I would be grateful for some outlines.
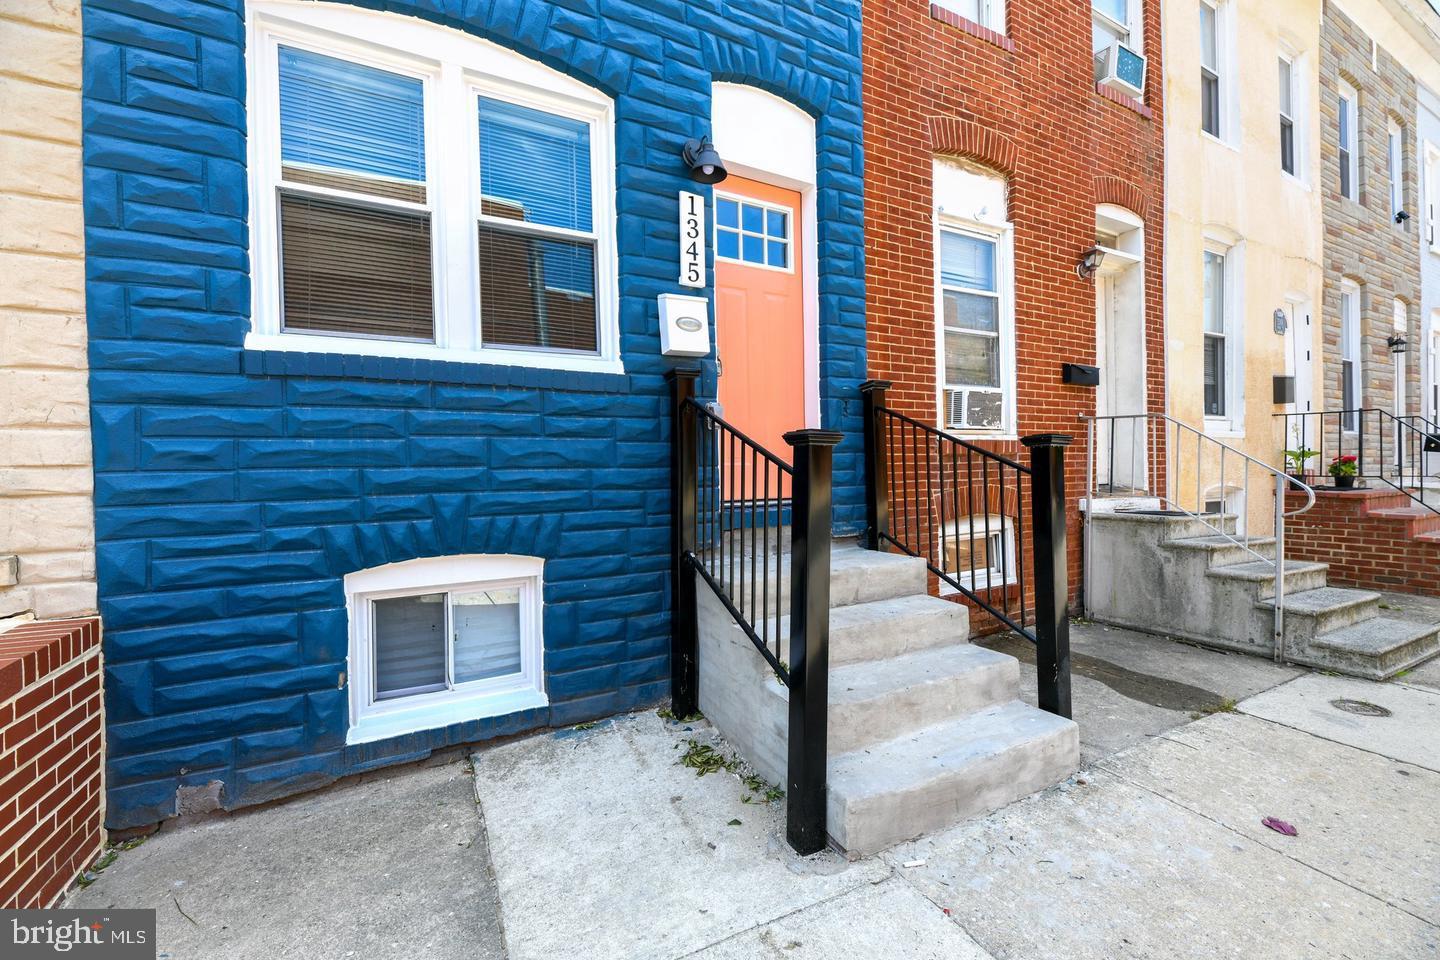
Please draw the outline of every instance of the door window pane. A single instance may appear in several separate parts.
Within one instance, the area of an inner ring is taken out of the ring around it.
[[[454,645],[454,680],[456,684],[519,673],[521,669],[520,588],[510,587],[454,595],[452,601]]]
[[[446,689],[446,652],[445,593],[434,593],[416,596],[381,599],[372,601],[374,650],[375,696],[376,701]]]

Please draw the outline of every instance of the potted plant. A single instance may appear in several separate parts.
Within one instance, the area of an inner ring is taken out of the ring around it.
[[[1284,451],[1287,472],[1292,479],[1300,483],[1304,483],[1306,475],[1306,463],[1319,453],[1303,445],[1297,449],[1288,449]]]
[[[1337,489],[1348,489],[1353,488],[1358,471],[1358,458],[1353,455],[1343,455],[1334,457],[1329,467],[1328,471]]]

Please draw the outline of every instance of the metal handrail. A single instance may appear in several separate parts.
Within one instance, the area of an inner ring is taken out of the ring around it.
[[[1305,449],[1312,439],[1320,445],[1315,454],[1323,462],[1327,452],[1327,429],[1333,424],[1333,442],[1328,445],[1336,457],[1351,453],[1355,456],[1358,476],[1379,481],[1407,497],[1416,504],[1435,513],[1440,513],[1440,503],[1427,496],[1424,467],[1426,443],[1440,433],[1440,427],[1425,417],[1417,415],[1398,416],[1379,407],[1275,414],[1284,418],[1284,430],[1287,444],[1292,437]],[[1387,432],[1391,442],[1387,455]],[[1312,435],[1310,423],[1317,423]],[[1367,445],[1372,455],[1367,457]]]
[[[1151,412],[1129,415],[1081,416],[1087,424],[1087,459],[1085,541],[1086,584],[1092,583],[1089,566],[1093,557],[1091,530],[1095,498],[1101,493],[1096,482],[1097,453],[1096,440],[1097,424],[1109,424],[1109,483],[1114,493],[1116,425],[1123,422],[1142,426],[1142,430],[1131,429],[1129,466],[1132,483],[1140,471],[1144,478],[1143,496],[1157,500],[1167,509],[1180,512],[1274,569],[1275,619],[1273,636],[1276,663],[1284,658],[1284,573],[1285,520],[1307,512],[1316,504],[1315,490],[1302,480],[1165,413]],[[1227,457],[1235,458],[1241,471],[1241,494],[1247,509],[1250,501],[1250,477],[1252,467],[1274,480],[1274,558],[1266,557],[1251,546],[1252,537],[1248,522],[1242,517],[1243,533],[1239,538],[1225,529],[1223,506],[1219,526],[1209,520],[1204,508],[1204,469],[1206,444],[1218,454],[1218,482],[1222,499],[1228,490],[1226,473]],[[1192,449],[1189,440],[1194,437],[1195,509],[1186,508],[1177,487],[1183,451]],[[1286,495],[1293,488],[1304,493],[1306,501],[1298,509],[1286,511]],[[1143,429],[1150,453],[1146,459],[1144,442],[1137,450],[1136,439]],[[1157,467],[1164,465],[1163,488]],[[1174,443],[1170,437],[1170,427],[1174,427]]]

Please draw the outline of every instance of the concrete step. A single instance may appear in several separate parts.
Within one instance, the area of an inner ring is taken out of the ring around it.
[[[924,559],[863,549],[850,540],[832,542],[830,591],[832,608],[926,593],[928,586],[928,572]],[[738,587],[741,577],[738,567],[744,563],[743,578],[747,597],[753,585],[757,595],[762,587],[767,591],[766,607],[773,611],[777,604],[787,613],[791,587],[791,561],[787,527],[786,550],[778,551],[772,532],[767,556],[754,555],[747,549],[737,549],[734,560],[737,567],[735,578]],[[757,543],[761,555],[766,553],[764,542]],[[727,557],[725,575],[730,576]],[[718,567],[721,563],[717,557],[713,563]]]
[[[1321,588],[1285,595],[1284,602],[1287,647],[1297,642],[1305,644],[1315,638],[1376,617],[1381,596],[1377,593],[1355,589],[1325,586]],[[1256,604],[1273,616],[1275,601],[1272,596]]]
[[[1255,584],[1258,590],[1257,599],[1264,599],[1274,596],[1275,565],[1265,561],[1252,561],[1211,568],[1207,573],[1207,577]],[[1286,560],[1283,565],[1286,594],[1292,595],[1326,586],[1327,564],[1304,561]]]
[[[1208,566],[1215,567],[1244,563],[1256,559],[1255,554],[1268,559],[1273,559],[1275,555],[1275,539],[1271,537],[1253,537],[1248,542],[1249,551],[1231,539],[1220,535],[1210,535],[1169,540],[1161,544],[1168,549],[1209,553]],[[1238,538],[1245,544],[1244,538]]]
[[[831,668],[861,661],[874,661],[941,646],[967,642],[969,638],[969,609],[964,605],[921,593],[899,598],[879,600],[838,607],[831,611],[829,636]],[[782,662],[789,662],[790,616],[781,618],[779,630]]]
[[[831,671],[829,683],[828,740],[831,754],[850,752],[940,723],[952,717],[975,712],[1015,699],[1019,682],[1018,662],[1012,657],[966,643],[923,650],[882,660],[851,663]],[[788,705],[788,689],[780,684],[767,684],[766,691]]]
[[[1293,657],[1297,662],[1376,680],[1386,679],[1440,653],[1440,625],[1419,623],[1386,617],[1376,617],[1317,637]]]
[[[1080,758],[1077,724],[1015,700],[862,749],[831,756],[828,772],[827,817],[831,836],[851,857],[869,856],[900,842],[987,813],[1066,778],[1076,770]]]

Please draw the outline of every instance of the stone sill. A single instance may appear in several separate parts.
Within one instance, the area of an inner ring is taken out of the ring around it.
[[[971,36],[991,44],[1013,54],[1015,50],[1014,41],[996,31],[963,17],[958,14],[935,3],[931,3],[929,8],[931,17],[954,27]]]
[[[1096,93],[1104,99],[1137,113],[1146,120],[1154,120],[1154,113],[1147,105],[1131,97],[1108,88],[1097,82],[1095,86]]]

